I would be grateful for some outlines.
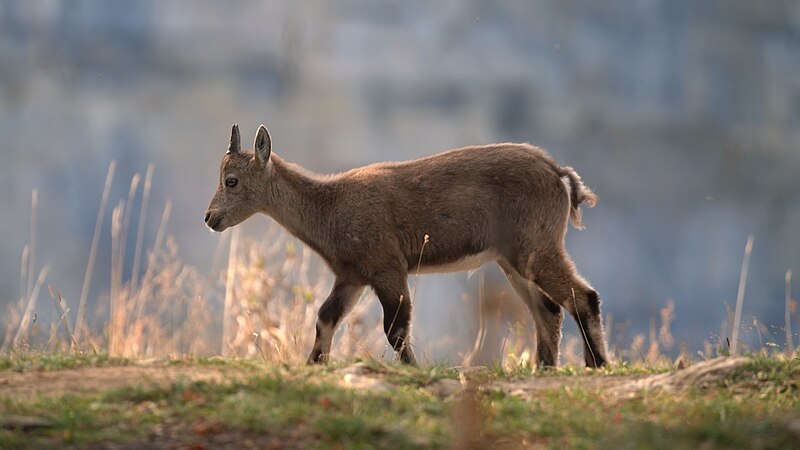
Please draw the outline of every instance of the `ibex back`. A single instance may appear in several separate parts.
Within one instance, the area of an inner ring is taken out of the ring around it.
[[[607,363],[598,295],[576,270],[563,245],[569,219],[580,228],[580,203],[594,204],[596,198],[572,168],[559,166],[544,150],[527,144],[498,144],[460,148],[413,161],[375,164],[330,176],[318,176],[285,161],[271,151],[271,138],[265,126],[259,126],[252,151],[241,151],[239,128],[234,124],[228,151],[222,160],[218,188],[205,215],[205,222],[213,231],[222,231],[260,212],[270,216],[320,255],[335,274],[334,288],[318,312],[315,341],[308,363],[326,362],[336,328],[358,300],[366,285],[373,288],[383,308],[386,337],[405,363],[416,363],[409,340],[412,303],[407,282],[409,272],[441,272],[473,269],[490,262],[496,262],[531,311],[536,327],[537,363],[540,367],[557,365],[564,308],[575,318],[583,334],[586,366],[595,367]]]

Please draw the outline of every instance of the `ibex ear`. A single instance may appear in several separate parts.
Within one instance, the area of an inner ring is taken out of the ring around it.
[[[240,133],[239,129],[238,124],[234,124],[232,127],[230,142],[227,152],[228,154],[233,153],[238,153],[241,149],[241,144]]]
[[[257,131],[254,143],[255,156],[262,165],[266,165],[269,160],[271,152],[271,137],[266,127],[262,124]]]

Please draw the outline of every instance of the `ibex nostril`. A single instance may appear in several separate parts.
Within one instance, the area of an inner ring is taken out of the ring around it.
[[[210,213],[208,212],[206,212],[204,218],[204,222],[207,223],[208,223],[210,217]]]

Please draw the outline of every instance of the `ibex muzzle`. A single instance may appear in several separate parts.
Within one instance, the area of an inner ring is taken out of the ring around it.
[[[239,128],[234,124],[228,149],[221,164],[218,188],[205,215],[205,222],[213,231],[223,231],[259,212],[269,215],[320,255],[335,274],[333,289],[318,313],[315,342],[308,361],[313,363],[326,361],[337,326],[358,300],[366,285],[372,287],[383,306],[386,337],[405,363],[416,363],[410,340],[411,303],[407,281],[409,271],[434,272],[469,270],[489,262],[496,262],[531,311],[536,327],[538,366],[555,366],[558,361],[564,308],[575,318],[584,337],[584,353],[587,366],[596,367],[607,363],[599,296],[577,272],[563,245],[569,219],[577,227],[581,227],[579,204],[594,205],[596,198],[572,168],[559,166],[544,150],[527,144],[498,144],[460,148],[413,161],[375,164],[335,175],[319,176],[283,160],[271,151],[271,138],[264,124],[258,128],[253,150],[241,151]]]

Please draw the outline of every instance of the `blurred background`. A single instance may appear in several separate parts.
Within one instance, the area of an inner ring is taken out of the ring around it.
[[[46,283],[62,292],[74,315],[84,276],[107,169],[112,159],[117,161],[88,297],[90,309],[110,294],[112,208],[127,197],[131,177],[154,165],[149,213],[145,222],[145,243],[155,240],[163,207],[169,199],[173,208],[167,227],[183,263],[214,279],[213,256],[226,255],[224,235],[209,234],[201,218],[218,182],[218,167],[235,121],[249,144],[260,122],[270,127],[275,153],[317,172],[334,172],[378,161],[410,159],[464,145],[503,141],[529,142],[547,149],[559,163],[574,166],[600,198],[597,208],[584,211],[585,231],[569,231],[566,243],[580,271],[603,296],[605,312],[613,317],[611,341],[622,345],[658,326],[671,299],[671,334],[692,353],[723,337],[736,297],[747,236],[755,237],[744,299],[744,323],[755,326],[745,337],[784,345],[786,270],[800,271],[800,3],[791,0],[763,2],[637,0],[598,2],[589,0],[392,2],[371,0],[228,2],[192,1],[39,1],[0,2],[0,279],[0,312],[31,291],[19,277],[23,250],[31,238],[31,194],[38,190],[36,245],[30,252],[36,270],[49,263]],[[494,266],[470,275],[425,276],[416,281],[415,342],[434,359],[453,360],[473,346],[481,310],[495,297],[510,305],[497,314],[497,343],[523,311]],[[260,241],[274,224],[261,216],[245,225],[242,235]],[[53,317],[54,307],[43,287],[36,311],[43,317]],[[124,274],[131,272],[134,238],[128,238]],[[129,219],[137,224],[140,193]]]

